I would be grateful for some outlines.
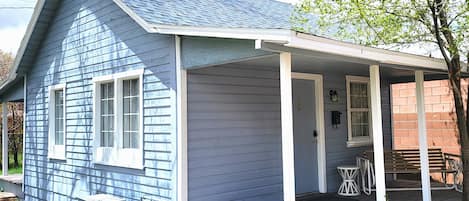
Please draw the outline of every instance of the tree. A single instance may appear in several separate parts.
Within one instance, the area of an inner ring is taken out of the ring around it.
[[[365,45],[379,47],[405,47],[411,45],[421,45],[426,48],[435,47],[445,61],[448,72],[448,78],[454,100],[457,125],[460,137],[462,159],[464,171],[463,192],[463,201],[469,201],[469,117],[469,111],[465,113],[461,86],[462,60],[466,60],[469,56],[469,0],[410,0],[406,1],[400,0],[302,0],[296,7],[291,19],[294,28],[300,31],[313,32],[319,34],[323,34]],[[315,24],[314,30],[307,24]]]
[[[10,67],[12,64],[14,60],[14,58],[12,54],[11,53],[3,52],[1,49],[0,51],[0,82],[3,82],[8,75]]]

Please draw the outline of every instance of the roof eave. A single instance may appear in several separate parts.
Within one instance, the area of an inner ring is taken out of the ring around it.
[[[38,21],[39,16],[44,6],[46,1],[44,0],[38,0],[38,1],[35,6],[33,13],[26,30],[25,35],[22,40],[20,44],[20,46],[15,57],[15,59],[11,70],[10,73],[16,73],[18,72],[18,68],[26,50],[28,42],[30,41],[33,32],[36,25]]]
[[[408,67],[442,71],[447,71],[447,67],[445,62],[443,59],[435,58],[395,51],[370,47],[350,43],[302,33],[295,32],[291,37],[288,43],[281,44],[286,47],[295,48],[336,55],[376,62],[376,64],[385,64]]]
[[[7,79],[0,84],[0,95],[4,93],[10,86],[10,84],[17,80],[17,79],[23,77],[17,73],[19,73],[24,72],[20,70],[20,65],[33,32],[35,28],[39,18],[40,14],[43,9],[46,2],[46,0],[38,0],[36,4],[30,21],[25,32],[25,34],[21,42],[13,63],[8,74]]]

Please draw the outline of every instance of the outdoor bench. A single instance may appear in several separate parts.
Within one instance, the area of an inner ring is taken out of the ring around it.
[[[430,173],[440,173],[442,177],[445,187],[438,189],[455,189],[460,191],[461,189],[459,184],[463,181],[459,178],[462,173],[462,165],[460,160],[460,156],[452,154],[443,153],[440,148],[433,148],[428,149],[429,163],[429,167]],[[420,174],[421,167],[420,164],[420,154],[418,149],[402,149],[398,150],[384,151],[384,162],[385,174],[391,174],[395,175],[400,174]],[[374,161],[373,157],[374,155],[372,151],[365,151],[362,156],[357,157],[357,164],[360,169],[362,190],[367,194],[370,194],[375,183],[374,167],[373,162]],[[388,188],[389,191],[406,190],[417,190],[421,188]],[[447,183],[448,175],[453,175],[453,184],[451,185]]]

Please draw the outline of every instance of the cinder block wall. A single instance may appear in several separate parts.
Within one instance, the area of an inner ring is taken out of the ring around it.
[[[439,81],[426,81],[424,84],[426,120],[429,147],[434,148],[441,148],[445,152],[456,154],[460,154],[460,147],[456,123],[456,118],[452,93],[447,80]],[[415,83],[407,83],[403,84],[396,84],[392,85],[393,125],[393,140],[395,149],[418,148],[417,118],[416,107]],[[464,96],[465,96],[468,83],[467,80],[462,81]]]
[[[424,84],[427,137],[429,148],[440,148],[447,153],[460,154],[460,145],[456,122],[456,118],[453,95],[451,91],[447,80],[439,81],[426,81]],[[393,141],[394,149],[411,149],[418,148],[418,136],[417,121],[415,83],[405,83],[403,84],[396,84],[392,85],[393,128]],[[462,80],[463,92],[463,97],[467,97],[467,90],[468,80]],[[440,180],[442,175],[436,174],[432,174],[433,179]]]

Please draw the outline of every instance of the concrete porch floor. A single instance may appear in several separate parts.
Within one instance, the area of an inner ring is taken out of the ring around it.
[[[373,194],[369,196],[365,195],[362,195],[354,197],[345,197],[339,196],[333,192],[329,194],[316,194],[305,196],[301,198],[295,199],[298,201],[375,201],[375,195]],[[392,192],[388,192],[389,201],[421,201],[422,199],[421,191],[396,191]],[[432,201],[460,201],[462,194],[454,190],[436,190],[432,192]]]

